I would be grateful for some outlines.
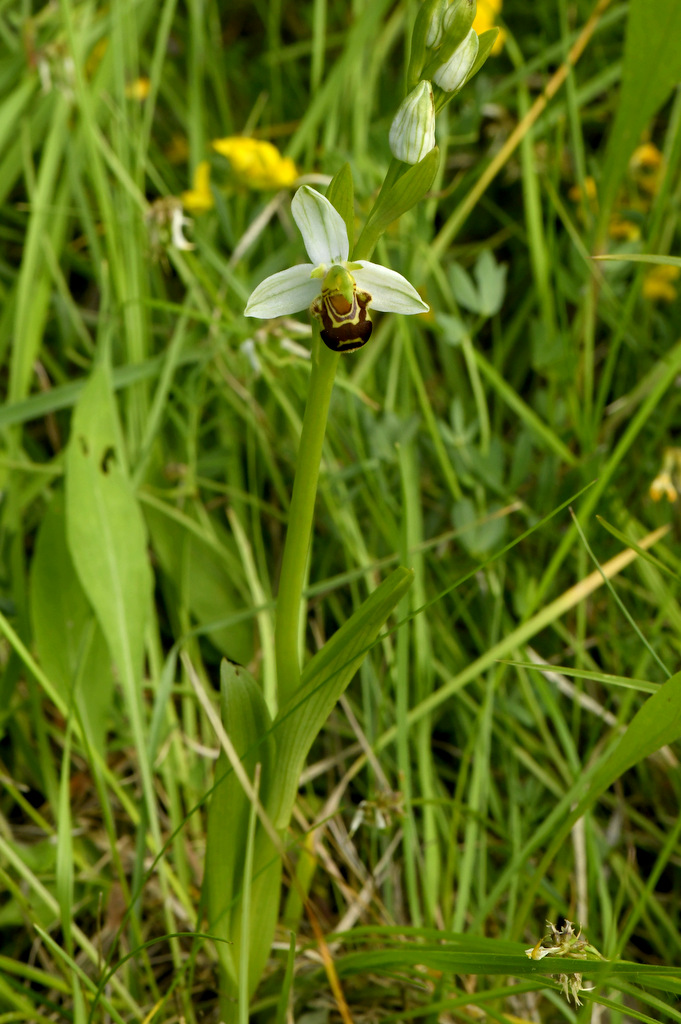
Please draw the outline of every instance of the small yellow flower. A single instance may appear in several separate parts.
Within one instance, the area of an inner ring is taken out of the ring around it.
[[[671,504],[675,501],[681,489],[681,448],[675,447],[668,447],[664,452],[661,470],[651,484],[649,490],[650,497],[657,503],[664,495]]]
[[[196,214],[204,213],[214,207],[214,198],[210,186],[210,164],[208,160],[202,160],[197,166],[194,173],[192,189],[183,192],[181,197],[183,206],[190,212]]]
[[[681,269],[676,266],[664,264],[655,266],[645,274],[642,287],[642,295],[651,302],[661,301],[672,302],[676,299],[677,291],[672,282],[676,281],[681,274]]]
[[[663,155],[653,143],[645,143],[635,150],[629,162],[629,169],[639,189],[651,196],[657,194],[664,172],[664,160]]]
[[[663,471],[654,479],[650,486],[649,491],[650,496],[653,501],[659,502],[663,496],[672,504],[678,496],[677,492],[672,482],[671,476],[669,472]]]
[[[502,5],[502,0],[478,0],[477,7],[477,12],[472,27],[478,35],[494,27],[496,17],[500,12]],[[491,55],[498,55],[503,49],[505,34],[501,28],[491,51]]]
[[[660,150],[652,143],[644,143],[635,150],[630,160],[630,167],[634,172],[640,168],[657,169],[662,165],[663,160],[663,156]]]
[[[614,213],[609,221],[608,233],[610,237],[616,240],[621,240],[632,241],[640,239],[641,235],[640,227],[634,222],[622,216],[618,213]]]
[[[282,156],[272,143],[247,137],[234,136],[212,141],[214,150],[227,158],[238,181],[249,188],[263,190],[286,188],[294,185],[299,175],[293,160]]]
[[[145,77],[140,77],[128,84],[125,89],[125,98],[143,101],[149,96],[151,81]]]
[[[590,205],[595,207],[597,200],[597,189],[595,179],[591,176],[586,176],[584,180],[584,194]],[[574,202],[580,202],[583,196],[582,188],[579,184],[575,184],[568,190],[568,197]]]

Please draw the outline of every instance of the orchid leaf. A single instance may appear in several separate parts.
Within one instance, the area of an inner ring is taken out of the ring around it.
[[[241,919],[240,897],[243,889],[243,852],[246,846],[251,803],[223,750],[218,759],[215,772],[216,781],[209,806],[205,865],[204,898],[210,934],[229,941],[218,944],[218,953],[224,974],[225,992],[234,995],[237,989]],[[223,659],[221,670],[221,715],[223,724],[250,779],[254,778],[256,762],[261,764],[260,794],[264,799],[270,785],[274,767],[275,741],[271,732],[271,720],[261,689],[247,670]],[[281,863],[262,825],[257,823],[251,901],[258,909],[259,928],[252,932],[249,955],[251,988],[255,987],[267,960],[279,905]]]
[[[439,165],[440,155],[437,145],[418,163],[410,167],[392,186],[385,195],[381,196],[366,225],[365,232],[378,239],[389,225],[418,203],[430,188],[432,184]]]
[[[269,795],[268,810],[276,827],[283,828],[287,826],[296,796],[300,776],[310,748],[331,711],[351,680],[390,614],[409,588],[413,580],[413,570],[400,568],[391,574],[309,662],[303,673],[300,688],[280,710],[274,722],[277,748],[277,769]]]
[[[141,682],[146,624],[150,615],[153,583],[147,552],[147,537],[144,519],[126,472],[124,452],[108,368],[102,363],[94,372],[80,396],[72,421],[72,434],[66,458],[66,524],[69,550],[79,580],[96,614],[125,686],[132,687]]]
[[[85,734],[93,748],[104,750],[108,714],[113,694],[113,680],[110,655],[103,635],[75,570],[66,542],[66,523],[63,495],[57,494],[51,501],[38,534],[31,569],[31,611],[36,647],[42,666],[67,705],[73,703],[78,710]],[[85,685],[88,679],[97,679],[97,686]]]

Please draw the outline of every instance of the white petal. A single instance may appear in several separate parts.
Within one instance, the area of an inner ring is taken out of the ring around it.
[[[182,210],[181,206],[177,206],[172,210],[171,219],[171,241],[173,246],[179,250],[190,251],[195,248],[194,244],[188,241],[183,234],[183,227],[191,225],[192,221],[184,216]]]
[[[420,297],[414,287],[400,274],[382,266],[360,259],[361,269],[353,273],[358,288],[369,292],[372,297],[369,307],[378,311],[412,314],[427,312],[430,308]]]
[[[327,199],[310,186],[303,186],[298,189],[293,198],[291,208],[293,216],[302,235],[307,253],[315,265],[324,264],[341,263],[348,259],[349,246],[346,226],[341,216]]]
[[[311,264],[301,264],[272,275],[259,284],[251,294],[244,312],[248,316],[263,318],[271,318],[297,312],[307,308],[320,292],[320,282],[316,279],[310,279],[310,273],[315,267]]]

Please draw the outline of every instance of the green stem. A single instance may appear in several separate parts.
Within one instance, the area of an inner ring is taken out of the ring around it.
[[[378,195],[353,251],[352,258],[356,260],[370,258],[379,238],[383,233],[384,229],[376,226],[375,216],[380,207],[383,197],[387,195],[390,189],[395,183],[407,165],[393,157]]]
[[[275,646],[278,708],[282,707],[298,688],[301,675],[299,641],[302,594],[311,537],[318,477],[330,400],[340,354],[331,351],[322,343],[317,322],[313,320],[312,368],[300,442],[279,586],[275,627]],[[370,224],[380,201],[397,179],[404,165],[393,158],[369,218],[352,254],[352,259],[369,259],[383,229]]]
[[[315,326],[312,356],[312,368],[300,442],[278,593],[275,632],[278,704],[280,709],[295,692],[300,682],[299,629],[303,586],[312,530],[317,485],[328,412],[339,356],[324,345]]]

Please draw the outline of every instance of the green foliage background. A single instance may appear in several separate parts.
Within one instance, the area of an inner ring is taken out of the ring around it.
[[[313,748],[288,838],[288,854],[332,952],[350,1014],[403,1020],[448,1013],[468,1020],[475,1005],[495,1019],[573,1019],[546,960],[531,962],[523,954],[560,915],[576,920],[605,957],[636,962],[590,978],[611,1019],[676,1020],[680,962],[678,706],[679,608],[678,506],[653,503],[647,493],[667,448],[679,443],[680,303],[653,303],[642,295],[645,263],[595,263],[592,253],[678,253],[681,143],[680,59],[681,13],[675,1],[504,3],[506,46],[438,119],[441,170],[428,199],[387,231],[374,256],[412,279],[433,309],[425,318],[378,317],[370,345],[341,363],[325,447],[309,583],[308,652],[317,650],[398,562],[415,570],[415,582]],[[250,667],[266,697],[272,693],[274,600],[309,369],[307,318],[258,325],[241,314],[249,293],[262,278],[304,258],[285,192],[256,193],[236,182],[211,139],[250,132],[274,141],[320,189],[345,162],[352,166],[359,229],[389,163],[388,128],[403,89],[416,2],[93,2],[0,2],[0,616],[0,774],[0,1020],[214,1020],[216,946],[203,937],[200,907],[206,812],[218,743],[194,687],[216,699],[221,656]],[[283,1022],[287,995],[295,1020],[336,1020],[340,1003],[296,889],[285,879],[280,932],[253,1012]],[[200,160],[210,159],[215,206],[185,230],[196,249],[182,252],[153,234],[153,200],[182,194]],[[664,153],[664,172],[646,201],[628,161],[643,136]],[[652,552],[618,566],[608,561],[661,526]],[[592,33],[561,88],[550,86],[586,24]],[[641,238],[621,241],[607,234],[612,211],[631,218]],[[402,809],[377,830],[374,809],[393,805],[399,791]],[[294,972],[285,973],[289,931],[299,937]],[[594,178],[598,204],[568,194]],[[140,75],[150,79],[146,100],[128,94]],[[351,838],[347,831],[362,799],[366,821]]]

